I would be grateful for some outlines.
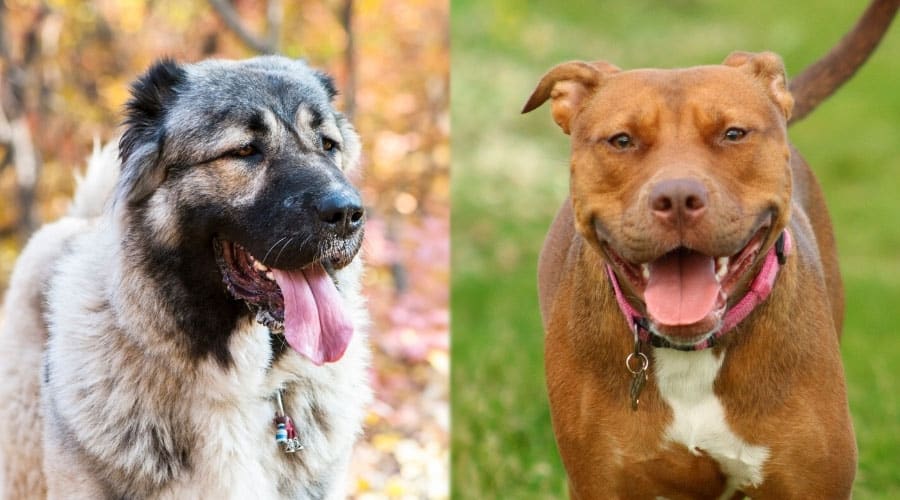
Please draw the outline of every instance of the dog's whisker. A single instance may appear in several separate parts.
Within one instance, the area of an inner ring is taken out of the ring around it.
[[[305,247],[313,238],[313,235],[309,234],[311,235],[307,235],[305,239],[301,242],[299,246],[301,249]]]
[[[291,237],[284,243],[281,249],[275,257],[273,265],[277,265],[278,260],[279,260],[281,255],[283,252],[290,244],[294,239],[295,238]]]
[[[287,238],[287,236],[285,236],[280,239],[271,246],[263,258],[260,262],[265,262],[268,257],[273,250],[276,246]]]

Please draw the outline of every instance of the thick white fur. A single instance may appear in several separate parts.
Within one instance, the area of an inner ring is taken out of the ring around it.
[[[692,352],[684,352],[671,349],[655,349],[657,383],[662,397],[672,409],[675,418],[665,432],[668,440],[683,445],[693,453],[705,452],[717,462],[728,479],[727,487],[721,498],[730,498],[738,488],[761,484],[763,477],[762,468],[770,453],[766,447],[751,445],[735,434],[727,424],[723,405],[714,392],[713,386],[725,355],[718,356],[710,349]]]
[[[233,366],[225,368],[213,359],[193,362],[181,355],[172,340],[144,328],[158,312],[153,293],[119,255],[120,232],[111,209],[94,218],[107,203],[118,168],[114,146],[96,151],[75,196],[71,215],[41,229],[28,244],[17,264],[5,302],[5,317],[0,334],[0,472],[3,499],[45,498],[48,486],[50,498],[102,498],[104,494],[96,465],[83,459],[85,453],[133,470],[145,467],[145,449],[140,444],[124,449],[116,448],[104,423],[126,414],[148,422],[162,417],[179,419],[196,437],[189,468],[161,486],[153,498],[168,499],[205,498],[283,498],[278,479],[287,475],[301,486],[287,497],[318,497],[317,486],[327,498],[343,498],[347,464],[371,395],[368,382],[367,318],[359,284],[362,265],[359,258],[336,274],[340,290],[355,324],[355,334],[342,360],[319,368],[289,349],[272,368],[268,330],[252,321],[240,324],[230,337]],[[288,459],[302,460],[303,468],[286,460],[273,439],[274,391],[286,387],[285,403],[292,411],[304,449]],[[72,427],[66,432],[43,420],[53,410]],[[49,384],[41,387],[41,357],[45,354],[52,374]],[[312,403],[328,423],[323,429],[310,417]],[[108,393],[87,390],[106,385]],[[106,302],[113,306],[98,312],[98,305]],[[47,324],[52,332],[47,349]]]

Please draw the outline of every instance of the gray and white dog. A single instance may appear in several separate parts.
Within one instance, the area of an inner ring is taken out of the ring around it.
[[[5,319],[0,338],[0,479],[7,498],[343,498],[349,458],[371,396],[368,381],[367,319],[360,291],[360,248],[365,216],[359,195],[344,176],[358,164],[360,145],[352,126],[331,104],[336,91],[330,78],[301,62],[279,57],[261,57],[243,61],[211,60],[185,66],[163,59],[134,83],[119,146],[95,152],[68,216],[38,231],[19,258],[5,302]]]

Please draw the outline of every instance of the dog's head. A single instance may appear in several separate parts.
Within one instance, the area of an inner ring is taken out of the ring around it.
[[[156,64],[133,85],[119,148],[122,171],[116,194],[116,207],[127,216],[125,223],[149,228],[151,241],[161,252],[190,253],[218,265],[219,285],[258,310],[258,319],[275,331],[283,331],[290,345],[316,363],[338,360],[349,342],[352,326],[341,310],[341,301],[331,274],[353,260],[361,245],[365,215],[360,196],[345,175],[357,165],[360,149],[358,138],[350,123],[332,107],[335,87],[331,78],[300,61],[271,56],[239,61],[211,60],[185,66],[166,59]]]
[[[552,68],[541,80],[522,111],[527,113],[550,98],[553,119],[571,139],[571,194],[578,232],[602,254],[653,323],[652,327],[675,343],[696,341],[720,328],[724,310],[746,286],[763,253],[774,242],[789,219],[792,184],[786,126],[794,102],[786,87],[782,61],[772,53],[738,53],[731,54],[722,65],[670,70],[622,70],[606,62],[568,62]]]

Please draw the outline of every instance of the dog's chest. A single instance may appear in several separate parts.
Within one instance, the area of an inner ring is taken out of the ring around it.
[[[264,407],[246,408],[239,412],[223,412],[207,415],[206,431],[198,444],[191,474],[185,481],[173,486],[173,498],[196,495],[196,498],[281,498],[278,489],[279,480],[274,460],[275,455],[274,440],[269,438],[260,424],[268,419],[269,415]]]
[[[716,461],[726,478],[726,489],[721,498],[728,498],[739,488],[760,484],[763,479],[763,466],[770,453],[767,447],[748,444],[730,428],[726,420],[725,409],[713,389],[714,384],[725,355],[716,356],[712,350],[685,352],[658,348],[655,352],[655,375],[658,388],[662,398],[672,409],[673,420],[665,430],[664,442],[684,445],[692,454],[704,454]]]
[[[193,428],[198,430],[190,457],[191,471],[169,487],[171,493],[163,494],[159,498],[282,498],[279,489],[283,468],[274,436],[273,418],[275,409],[272,401],[266,397],[272,384],[265,366],[269,357],[265,334],[254,326],[247,330],[236,332],[232,340],[232,352],[240,352],[231,368],[223,369],[212,362],[200,366],[196,383],[191,386],[195,392],[186,399],[192,401],[188,415]]]
[[[316,383],[300,374],[309,367],[294,354],[287,354],[274,366],[266,367],[268,357],[268,334],[255,325],[251,329],[234,336],[232,351],[244,353],[241,358],[236,357],[233,368],[224,371],[212,364],[205,370],[201,370],[190,418],[196,428],[202,430],[191,453],[191,470],[159,498],[326,498],[342,478],[331,470],[336,467],[337,454],[349,448],[356,434],[355,429],[334,435],[328,433],[329,424],[337,427],[334,402],[326,400]],[[279,408],[291,415],[303,448],[295,453],[287,453],[276,441],[276,426],[274,419]],[[288,387],[280,392],[285,400],[280,407],[275,396],[277,387]],[[312,417],[309,406],[318,403],[319,421]],[[220,399],[209,399],[208,393],[228,395]],[[359,426],[356,417],[349,425]],[[285,363],[291,364],[289,371],[283,368]],[[339,379],[334,384],[343,385]]]

